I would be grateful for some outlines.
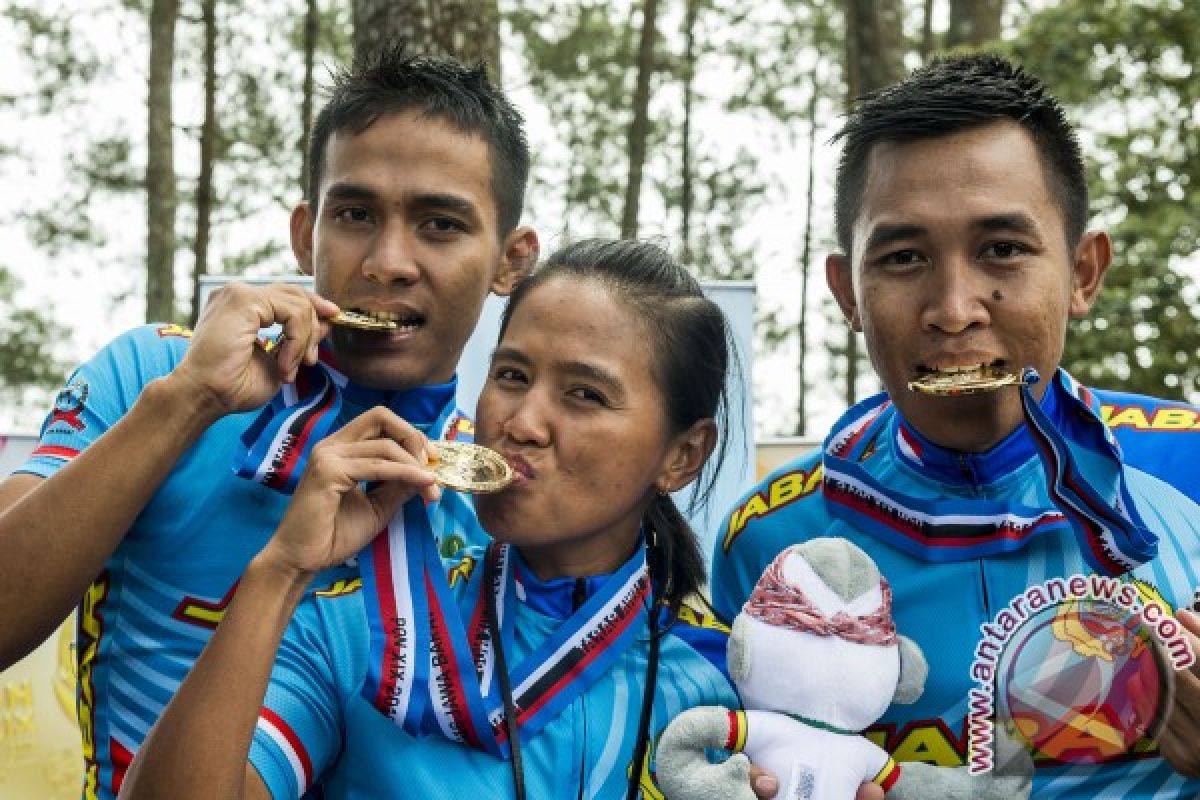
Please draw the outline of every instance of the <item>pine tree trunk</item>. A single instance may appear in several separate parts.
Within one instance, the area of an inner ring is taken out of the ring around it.
[[[301,155],[301,167],[300,184],[302,192],[307,192],[308,186],[309,156],[309,143],[313,121],[315,54],[320,31],[319,22],[319,12],[317,0],[307,0],[307,4],[303,40],[305,68],[302,91],[302,133],[299,144]]]
[[[685,51],[683,67],[683,111],[681,157],[681,261],[687,266],[691,266],[693,256],[691,248],[691,217],[693,202],[693,171],[691,147],[691,126],[695,69],[696,65],[695,42],[695,30],[699,0],[686,0],[685,19],[684,23]]]
[[[397,42],[414,54],[451,56],[467,64],[485,63],[493,80],[499,84],[501,78],[498,0],[353,0],[354,48],[356,56],[368,53],[386,43]]]
[[[904,77],[903,4],[903,0],[844,0],[846,30],[845,55],[848,105],[864,94],[894,83]],[[861,357],[859,353],[858,336],[848,325],[846,341],[846,376],[845,397],[847,405],[853,405],[857,400],[857,383]]]
[[[216,91],[216,41],[217,37],[216,14],[217,0],[202,0],[202,11],[204,38],[204,113],[200,137],[200,162],[196,193],[196,228],[194,244],[194,263],[191,326],[196,324],[200,310],[200,278],[208,273],[208,253],[211,229],[211,215],[213,203],[213,176],[217,136]]]
[[[633,116],[628,131],[629,170],[621,224],[621,238],[636,238],[638,226],[639,204],[643,169],[646,157],[646,143],[650,128],[648,114],[650,80],[655,67],[654,56],[658,0],[643,0],[643,21],[639,46],[635,92],[633,100]]]
[[[934,51],[933,10],[933,0],[924,0],[923,8],[922,29],[922,35],[920,53],[923,62],[928,62]]]
[[[170,321],[175,318],[174,259],[176,240],[174,229],[177,203],[172,141],[173,125],[172,92],[175,24],[178,14],[178,0],[153,0],[150,15],[150,44],[147,105],[148,115],[146,184],[147,202],[147,321]]]
[[[799,351],[798,358],[799,383],[798,388],[796,436],[806,435],[807,400],[806,359],[807,353],[807,301],[809,284],[814,201],[815,148],[817,133],[817,116],[819,89],[819,59],[813,68],[810,100],[807,116],[809,126],[806,215],[801,254],[801,270],[802,282],[800,300],[800,316],[797,333]]]
[[[951,0],[949,26],[946,36],[946,47],[969,46],[977,47],[1000,37],[1004,0]]]

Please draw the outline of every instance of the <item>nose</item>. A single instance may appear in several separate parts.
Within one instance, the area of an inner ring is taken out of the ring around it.
[[[362,265],[362,273],[370,281],[384,285],[399,284],[410,285],[416,282],[419,276],[415,235],[403,225],[385,223],[373,239]]]
[[[523,394],[510,409],[510,412],[503,423],[503,434],[515,444],[536,447],[544,447],[549,444],[551,437],[550,432],[551,428],[549,417],[546,412],[545,401],[536,391],[528,391]]]
[[[925,330],[953,334],[958,334],[987,323],[989,315],[984,295],[987,289],[981,275],[973,269],[967,259],[959,258],[942,259],[940,267],[929,271],[921,289],[923,296],[921,318],[922,326]]]

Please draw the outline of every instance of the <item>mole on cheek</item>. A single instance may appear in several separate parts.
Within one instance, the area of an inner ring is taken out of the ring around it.
[[[998,302],[1003,300],[1003,295],[999,289],[993,291],[992,295],[992,299]]]

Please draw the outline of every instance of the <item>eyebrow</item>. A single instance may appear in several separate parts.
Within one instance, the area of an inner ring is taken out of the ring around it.
[[[371,200],[378,198],[378,193],[369,187],[360,184],[345,182],[339,182],[330,185],[325,192],[325,199],[350,200]]]
[[[864,251],[868,251],[902,240],[918,237],[926,232],[925,227],[908,224],[883,224],[874,228],[864,244]]]
[[[426,193],[417,195],[414,199],[414,205],[425,209],[450,211],[473,218],[477,217],[478,213],[475,205],[467,199],[456,194],[444,193]]]
[[[973,227],[983,231],[992,232],[1011,232],[1029,236],[1037,236],[1041,233],[1041,229],[1033,218],[1021,212],[992,215],[973,222]]]

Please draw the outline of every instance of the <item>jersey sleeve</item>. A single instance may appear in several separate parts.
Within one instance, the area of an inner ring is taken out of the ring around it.
[[[119,421],[132,406],[147,383],[169,373],[183,356],[190,333],[176,325],[147,325],[132,330],[120,336],[71,373],[64,386],[56,395],[51,409],[42,425],[38,445],[27,461],[15,471],[49,478]]]
[[[820,491],[822,473],[819,450],[805,455],[770,474],[743,496],[725,518],[716,536],[711,564],[710,588],[713,606],[719,618],[728,623],[735,617],[750,594],[766,566],[787,546],[815,535],[824,535],[829,525]]]
[[[249,759],[276,800],[301,798],[336,756],[341,746],[342,701],[338,686],[337,664],[329,643],[337,638],[329,635],[317,607],[322,601],[319,593],[308,595],[298,609],[281,643],[249,752]],[[331,602],[355,602],[352,598],[338,599]],[[334,585],[328,591],[347,591]]]

